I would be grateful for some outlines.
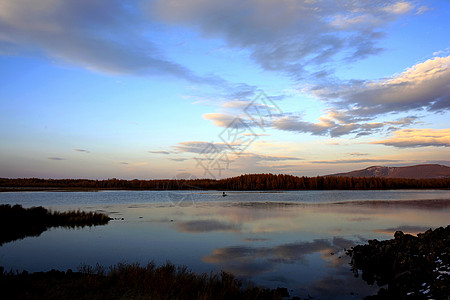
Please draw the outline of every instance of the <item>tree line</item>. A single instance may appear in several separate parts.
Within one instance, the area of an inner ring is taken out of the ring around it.
[[[116,179],[116,178],[101,180],[77,179],[56,179],[22,178],[12,179],[4,178],[0,178],[0,188],[7,191],[7,188],[25,188],[44,189],[48,188],[81,189],[114,189],[137,190],[175,190],[198,189],[227,190],[356,190],[379,189],[446,189],[450,188],[450,178],[418,179],[370,177],[344,177],[332,176],[302,177],[280,174],[248,174],[224,179],[193,179],[187,180],[183,179],[131,180]]]

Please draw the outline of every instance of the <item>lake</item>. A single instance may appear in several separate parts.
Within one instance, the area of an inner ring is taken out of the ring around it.
[[[450,218],[450,190],[399,190],[393,191],[299,191],[265,192],[227,192],[227,197],[222,197],[222,192],[214,191],[110,191],[88,192],[0,192],[0,204],[21,204],[25,207],[42,206],[56,210],[78,209],[105,213],[114,219],[105,226],[76,229],[54,228],[43,233],[38,237],[30,237],[4,244],[0,248],[0,266],[4,266],[6,270],[46,271],[51,269],[74,270],[84,264],[93,265],[97,263],[106,266],[122,262],[145,264],[153,260],[158,265],[169,261],[177,265],[184,265],[196,272],[211,272],[229,271],[245,281],[272,288],[287,287],[292,295],[304,297],[309,295],[322,299],[357,299],[376,293],[379,287],[367,285],[360,277],[355,277],[348,264],[349,260],[343,251],[354,245],[364,243],[371,239],[390,239],[396,230],[415,233],[448,225]]]

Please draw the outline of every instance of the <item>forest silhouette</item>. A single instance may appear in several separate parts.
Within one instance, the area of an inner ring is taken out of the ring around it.
[[[141,190],[185,190],[196,189],[219,190],[362,190],[385,189],[446,189],[450,188],[450,178],[417,179],[397,178],[369,177],[347,177],[331,176],[303,177],[279,174],[248,174],[224,179],[183,179],[131,180],[117,179],[115,178],[103,180],[75,179],[55,179],[21,178],[16,179],[0,178],[0,191],[9,191],[17,189],[98,189]]]

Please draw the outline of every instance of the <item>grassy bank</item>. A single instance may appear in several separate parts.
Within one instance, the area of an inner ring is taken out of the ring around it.
[[[230,274],[223,272],[219,275],[211,274],[196,274],[184,267],[177,267],[171,264],[158,267],[151,263],[146,266],[141,266],[137,264],[119,264],[106,269],[100,266],[94,267],[82,267],[78,272],[66,271],[68,272],[54,271],[29,274],[25,272],[19,274],[11,272],[0,275],[0,287],[3,299],[149,299],[181,299],[185,300],[228,299],[281,299],[285,296],[289,297],[286,289],[276,289],[272,290],[251,286],[242,287],[242,282]]]
[[[23,208],[21,205],[0,205],[0,246],[4,243],[23,238],[27,236],[38,236],[46,230],[52,227],[80,227],[98,225],[103,225],[109,223],[109,217],[104,214],[89,212],[77,211],[61,212],[51,211],[42,207]]]

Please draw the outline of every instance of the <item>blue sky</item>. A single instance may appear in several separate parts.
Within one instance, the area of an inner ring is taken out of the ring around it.
[[[121,1],[117,0],[0,0],[0,177],[87,178],[172,178],[186,172],[195,176],[220,178],[249,173],[280,173],[313,176],[363,168],[373,165],[399,166],[424,163],[450,164],[450,84],[449,1],[381,1],[250,0],[246,1],[166,0]]]

